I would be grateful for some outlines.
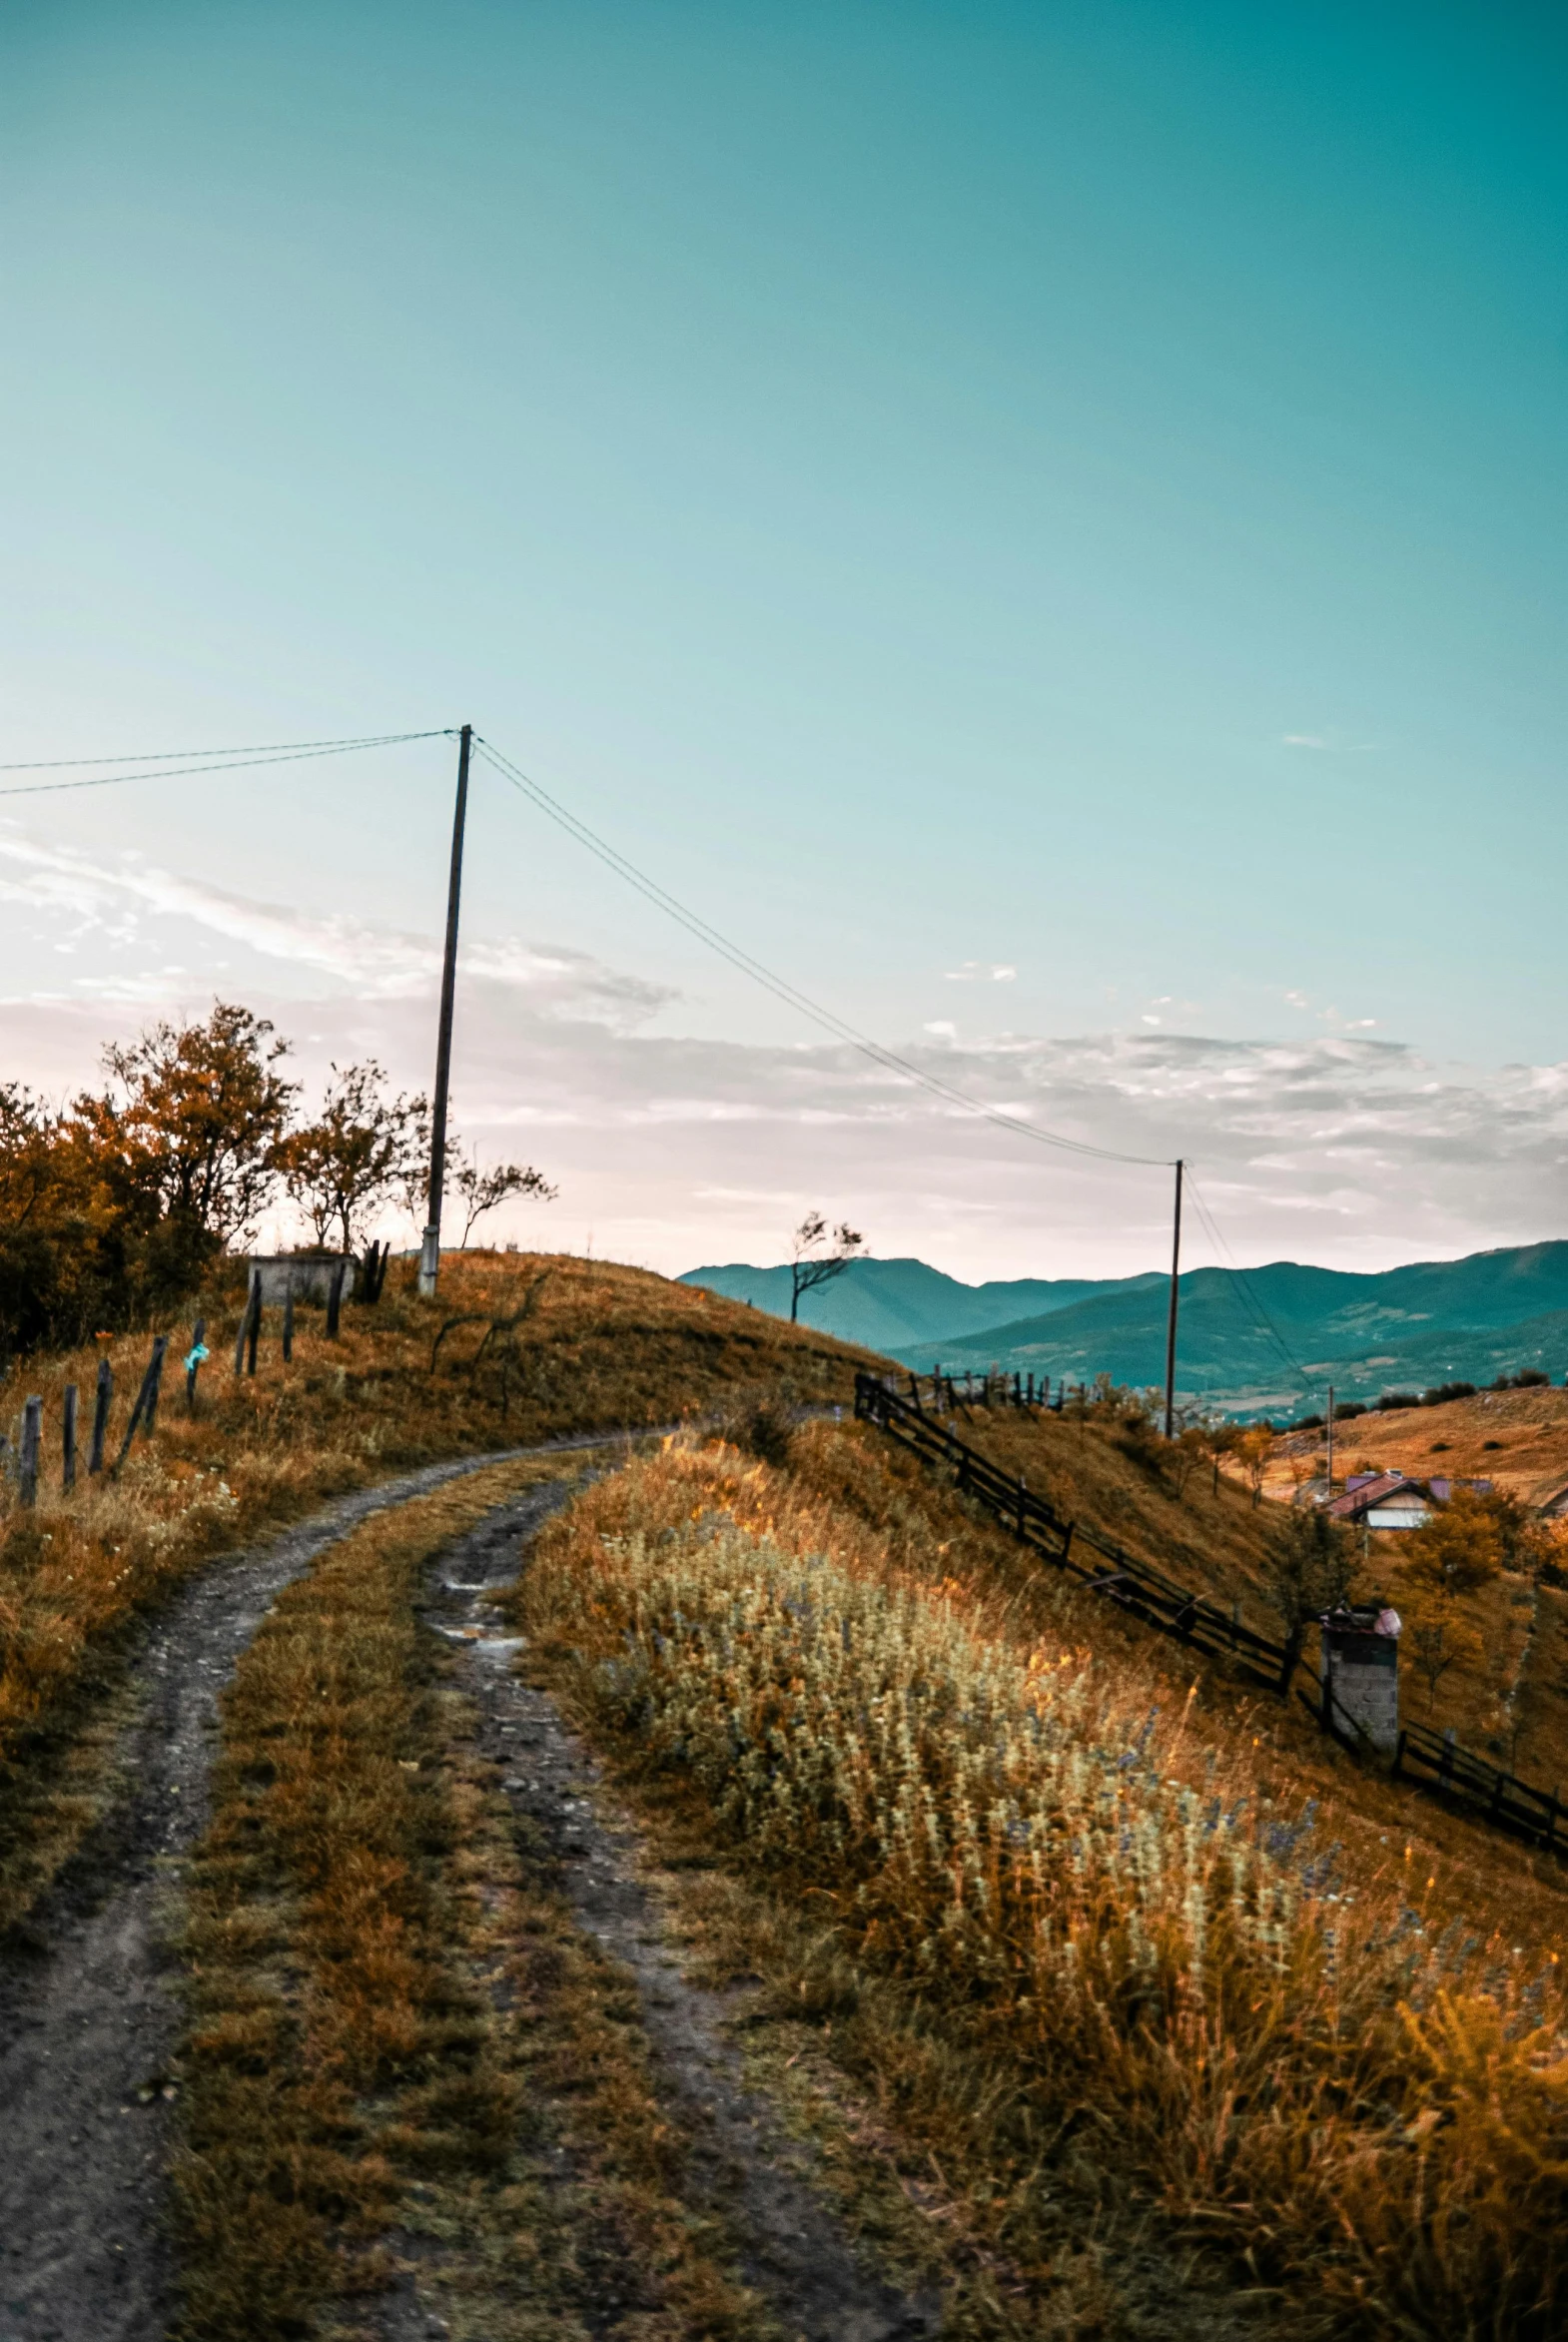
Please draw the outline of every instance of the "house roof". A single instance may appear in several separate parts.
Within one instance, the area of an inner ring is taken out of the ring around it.
[[[1404,1498],[1410,1509],[1424,1507],[1428,1500],[1425,1490],[1420,1483],[1408,1479],[1399,1471],[1372,1475],[1354,1475],[1344,1494],[1334,1500],[1326,1509],[1335,1517],[1354,1520],[1371,1508],[1387,1504],[1391,1499]]]

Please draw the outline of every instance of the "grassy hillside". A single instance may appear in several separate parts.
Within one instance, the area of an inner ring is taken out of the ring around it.
[[[269,1312],[254,1379],[231,1370],[245,1272],[234,1268],[199,1304],[213,1356],[201,1372],[195,1414],[187,1414],[179,1357],[188,1335],[172,1340],[155,1437],[135,1443],[121,1470],[90,1480],[83,1476],[71,1493],[61,1487],[58,1443],[63,1385],[76,1382],[89,1420],[100,1347],[14,1367],[0,1398],[15,1443],[25,1394],[44,1398],[45,1464],[36,1511],[21,1510],[15,1479],[0,1479],[0,1925],[24,1906],[92,1821],[90,1737],[113,1693],[127,1629],[192,1571],[328,1497],[426,1462],[587,1430],[672,1422],[783,1381],[803,1403],[849,1398],[858,1354],[826,1337],[639,1270],[564,1256],[476,1253],[445,1256],[438,1297],[424,1301],[412,1288],[412,1263],[399,1263],[378,1307],[345,1307],[340,1340],[328,1343],[321,1309],[300,1308],[293,1363],[281,1359],[281,1312]],[[144,1334],[102,1343],[117,1380],[109,1459],[116,1457],[151,1343]]]
[[[1162,1281],[1155,1275],[1116,1280],[1023,1278],[968,1285],[916,1259],[857,1259],[832,1281],[809,1294],[802,1302],[803,1320],[842,1338],[895,1354],[905,1345],[945,1341],[1010,1318],[1046,1314],[1100,1294]],[[737,1263],[696,1268],[680,1279],[787,1317],[790,1309],[791,1277],[788,1266],[759,1267]]]
[[[862,1427],[817,1424],[772,1468],[725,1450],[680,1448],[599,1483],[546,1537],[517,1597],[535,1657],[683,1862],[715,1862],[733,1885],[701,1903],[711,1944],[793,2064],[806,2055],[874,2090],[880,2115],[861,2152],[936,2167],[967,2208],[949,2267],[962,2299],[963,2252],[1012,2277],[945,2329],[963,2335],[1232,2331],[1196,2238],[1235,2258],[1277,2333],[1547,2337],[1568,2311],[1561,2168],[1547,2144],[1562,2111],[1555,1962],[1565,1907],[1561,1878],[1358,1768],[1272,1704],[1250,1698],[1037,1569],[925,1470]],[[1166,1549],[1176,1513],[1100,1434],[998,1418],[983,1429],[997,1454],[1030,1459],[1057,1494]],[[1271,1525],[1228,1488],[1190,1506],[1189,1549],[1243,1580]],[[1186,2239],[1181,2303],[1156,2304],[1150,2270],[1175,2243],[1149,2222],[1157,2205]],[[1069,2247],[1091,2217],[1101,2246],[1093,2291]]]
[[[1182,1275],[1178,1383],[1183,1394],[1260,1410],[1293,1408],[1332,1380],[1342,1397],[1369,1397],[1399,1385],[1430,1386],[1449,1379],[1490,1380],[1501,1372],[1536,1366],[1560,1379],[1568,1363],[1568,1243],[1556,1242],[1479,1254],[1454,1262],[1417,1263],[1366,1277],[1284,1262],[1247,1270],[1244,1288],[1229,1270],[1202,1267]],[[1120,1382],[1145,1385],[1164,1380],[1167,1300],[1159,1282],[1095,1295],[1063,1309],[998,1323],[945,1345],[942,1361],[952,1371],[1001,1367],[1078,1381],[1105,1370]],[[1255,1299],[1305,1373],[1304,1385],[1259,1317]],[[905,1363],[929,1367],[928,1345],[903,1345],[895,1351]]]
[[[1264,2308],[1269,2334],[1550,2342],[1568,2314],[1560,1952],[1568,1872],[1360,1765],[1284,1705],[1076,1589],[882,1436],[819,1405],[848,1398],[858,1355],[827,1337],[647,1273],[575,1260],[485,1255],[452,1262],[437,1303],[395,1289],[330,1346],[313,1311],[286,1368],[271,1319],[256,1381],[229,1371],[238,1287],[208,1299],[214,1359],[193,1418],[172,1381],[156,1436],[118,1478],[0,1515],[0,1731],[13,1915],[91,1819],[93,1719],[113,1712],[117,1656],[136,1611],[258,1528],[397,1466],[578,1429],[729,1411],[726,1442],[692,1431],[600,1478],[545,1537],[514,1596],[526,1653],[611,1763],[647,1834],[674,1926],[743,2028],[750,2074],[822,2148],[824,2182],[871,2237],[896,2231],[945,2295],[951,2342],[1038,2342],[1073,2333],[1240,2342]],[[743,2334],[666,2167],[667,2135],[646,2074],[599,2022],[618,1985],[543,1900],[548,1864],[461,1765],[461,1719],[431,1696],[440,1661],[413,1616],[422,1565],[441,1538],[539,1467],[513,1467],[356,1534],[281,1600],[237,1678],[190,1938],[201,1973],[184,2204],[215,2333],[257,2333],[251,2295],[298,2333],[400,2202],[411,2173],[440,2174],[442,2217],[473,2222],[520,2322],[473,2331],[533,2331],[542,2237],[565,2265],[590,2248],[614,2183],[618,2250],[657,2265],[672,2308],[648,2335]],[[1070,1514],[1266,1624],[1265,1575],[1285,1512],[1101,1422],[999,1409],[961,1418],[963,1435]],[[1526,1474],[1568,1433],[1568,1392],[1531,1392],[1367,1423],[1367,1440],[1426,1438],[1457,1471],[1505,1454]],[[1521,1649],[1508,1577],[1475,1599],[1490,1644],[1462,1698],[1535,1701],[1548,1748],[1568,1711],[1548,1588]],[[537,2115],[541,2023],[567,2099],[604,2140],[561,2172],[517,2185]],[[61,1381],[92,1378],[86,1355],[33,1374],[56,1424]],[[308,2146],[299,2201],[273,2183]],[[1279,1493],[1312,1451],[1277,1456]],[[116,1350],[122,1392],[146,1348]],[[1399,1566],[1374,1547],[1371,1582]]]

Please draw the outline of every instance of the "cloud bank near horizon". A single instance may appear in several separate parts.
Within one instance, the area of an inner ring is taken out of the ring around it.
[[[526,1156],[562,1185],[560,1204],[516,1207],[495,1234],[627,1257],[669,1271],[730,1259],[776,1259],[806,1207],[851,1214],[879,1254],[917,1253],[958,1275],[1121,1273],[1161,1265],[1168,1256],[1169,1173],[1093,1161],[1015,1137],[940,1101],[837,1043],[782,1047],[691,1038],[664,1029],[679,1015],[674,994],[568,948],[511,937],[464,943],[454,1083],[458,1124],[486,1156]],[[1290,1256],[1356,1268],[1536,1239],[1559,1230],[1568,1135],[1568,1066],[1440,1067],[1395,1041],[1329,1033],[1298,1041],[1227,1041],[1159,1029],[1059,1037],[1006,1033],[965,1037],[949,1020],[898,1047],[986,1104],[1067,1136],[1143,1156],[1185,1156],[1237,1261]],[[203,1010],[215,992],[247,1000],[293,1038],[301,1077],[318,1084],[330,1060],[379,1055],[400,1087],[427,1085],[438,957],[434,939],[254,901],[131,857],[99,861],[0,832],[0,896],[33,923],[27,975],[37,977],[39,942],[56,953],[49,983],[12,984],[0,1007],[8,1073],[58,1097],[91,1077],[100,1045],[166,1009]],[[1200,1225],[1190,1227],[1188,1264],[1216,1257]]]

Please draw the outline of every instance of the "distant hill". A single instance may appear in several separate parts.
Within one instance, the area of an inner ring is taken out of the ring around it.
[[[1502,1372],[1537,1366],[1559,1381],[1568,1367],[1568,1241],[1551,1241],[1362,1275],[1279,1261],[1244,1273],[1204,1267],[1181,1276],[1177,1384],[1181,1393],[1243,1410],[1296,1405],[1333,1380],[1338,1396],[1370,1398],[1389,1388],[1427,1386],[1458,1377],[1481,1383]],[[1166,1332],[1166,1280],[1148,1277],[1048,1310],[997,1323],[947,1343],[941,1362],[954,1372],[990,1366],[1085,1381],[1104,1370],[1123,1383],[1150,1384],[1163,1381]],[[926,1344],[892,1345],[894,1355],[911,1365],[930,1365]],[[1259,1318],[1264,1314],[1277,1330],[1277,1341]]]
[[[926,1369],[934,1360],[923,1352],[933,1342],[949,1344],[986,1326],[1025,1318],[1032,1322],[1083,1301],[1136,1288],[1166,1286],[1158,1271],[1123,1279],[1016,1279],[968,1285],[915,1258],[856,1260],[837,1277],[804,1298],[800,1322],[836,1336],[896,1356],[912,1345],[921,1347]],[[789,1316],[791,1279],[789,1267],[730,1264],[695,1268],[677,1280],[756,1305],[778,1316]]]

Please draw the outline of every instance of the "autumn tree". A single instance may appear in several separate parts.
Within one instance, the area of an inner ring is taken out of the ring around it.
[[[1287,1684],[1310,1624],[1346,1602],[1357,1573],[1357,1557],[1352,1539],[1332,1516],[1314,1507],[1292,1509],[1268,1548],[1263,1563],[1264,1596],[1285,1627],[1288,1662],[1283,1679]]]
[[[91,1157],[95,1171],[127,1198],[138,1197],[153,1206],[158,1217],[189,1233],[196,1247],[222,1248],[251,1229],[276,1185],[281,1146],[298,1087],[278,1070],[289,1049],[268,1021],[235,1004],[218,1002],[206,1022],[177,1025],[166,1020],[149,1028],[133,1043],[106,1049],[103,1062],[113,1085],[104,1095],[79,1097],[72,1111],[73,1134]]]
[[[335,1229],[343,1251],[353,1251],[371,1216],[391,1197],[403,1195],[420,1176],[428,1147],[428,1109],[424,1097],[389,1096],[385,1070],[374,1059],[344,1068],[334,1064],[319,1118],[289,1135],[280,1153],[288,1192],[310,1220],[318,1242],[325,1246]]]
[[[461,1161],[452,1177],[452,1184],[464,1202],[465,1216],[460,1246],[465,1247],[476,1221],[510,1198],[529,1196],[545,1201],[556,1199],[559,1190],[537,1169],[509,1164],[496,1165],[487,1171],[480,1170],[476,1151],[472,1151]]]
[[[1432,1511],[1420,1526],[1407,1534],[1403,1548],[1412,1582],[1448,1597],[1470,1594],[1496,1577],[1504,1566],[1507,1555],[1503,1509],[1493,1497],[1467,1488],[1456,1487],[1447,1503]]]
[[[1451,1598],[1440,1595],[1426,1603],[1407,1623],[1402,1641],[1409,1663],[1427,1687],[1429,1714],[1435,1706],[1436,1693],[1444,1677],[1457,1666],[1471,1664],[1481,1656],[1480,1637],[1455,1606]]]
[[[1209,1432],[1200,1424],[1189,1423],[1181,1428],[1176,1440],[1167,1444],[1164,1470],[1177,1501],[1182,1501],[1187,1484],[1198,1467],[1208,1460],[1211,1451]]]
[[[820,1211],[810,1212],[793,1234],[791,1261],[792,1287],[791,1322],[797,1322],[800,1302],[806,1293],[838,1277],[864,1249],[864,1238],[844,1221],[831,1231]]]
[[[1270,1424],[1265,1421],[1249,1427],[1235,1436],[1230,1444],[1242,1463],[1251,1491],[1253,1508],[1257,1507],[1261,1500],[1265,1471],[1272,1452],[1274,1434]]]

